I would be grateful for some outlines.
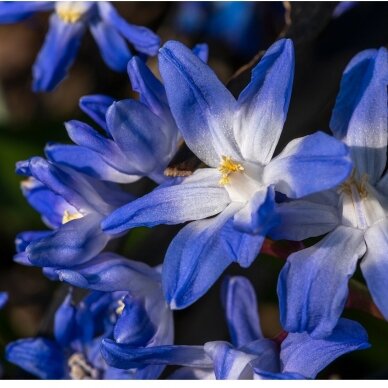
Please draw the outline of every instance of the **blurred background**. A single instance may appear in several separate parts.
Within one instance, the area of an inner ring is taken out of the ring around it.
[[[234,94],[238,95],[250,79],[250,70],[269,46],[280,37],[290,37],[294,41],[296,56],[296,71],[291,105],[285,128],[279,145],[279,150],[291,139],[319,130],[327,131],[331,112],[339,86],[341,75],[348,61],[358,52],[367,48],[375,48],[388,45],[388,4],[368,2],[341,4],[339,9],[337,2],[131,2],[114,3],[121,15],[131,23],[147,26],[159,34],[163,42],[172,39],[180,40],[189,46],[204,42],[209,44],[209,64]],[[67,78],[51,93],[34,94],[31,90],[31,68],[48,28],[48,13],[40,13],[21,23],[0,26],[0,291],[9,291],[10,301],[0,313],[0,358],[4,371],[4,378],[33,378],[26,373],[4,361],[3,352],[5,344],[15,339],[41,334],[50,335],[52,315],[66,290],[66,286],[53,283],[44,277],[39,269],[23,267],[12,262],[15,234],[25,230],[40,230],[43,225],[38,214],[28,206],[20,191],[20,178],[14,174],[15,163],[35,155],[43,155],[43,146],[50,141],[69,143],[62,122],[72,119],[88,120],[78,107],[78,99],[86,94],[103,93],[118,99],[134,97],[126,74],[114,73],[105,66],[90,35],[85,36],[78,56]],[[388,378],[388,324],[371,317],[364,313],[347,310],[345,315],[361,322],[367,328],[373,347],[368,350],[354,353],[340,358],[319,375],[320,378]],[[220,281],[208,293],[190,308],[175,313],[176,323],[176,344],[202,344],[207,341],[228,339],[220,298]],[[275,336],[279,331],[276,285],[278,273],[283,263],[280,259],[260,254],[260,259],[247,271],[233,265],[227,273],[247,275],[254,283],[259,300],[262,325],[266,336]],[[130,232],[112,248],[129,258],[141,260],[153,265],[161,263],[169,243],[179,228],[173,227],[158,227],[153,229],[138,229]],[[141,194],[150,189],[150,183],[143,180],[131,189]],[[156,58],[150,58],[149,65],[157,73]]]

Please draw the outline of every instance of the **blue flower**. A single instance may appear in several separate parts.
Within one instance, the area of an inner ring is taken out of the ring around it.
[[[295,253],[290,256],[280,275],[278,288],[281,310],[281,321],[286,330],[294,332],[309,332],[313,336],[319,338],[329,335],[336,325],[345,305],[348,294],[348,280],[354,273],[361,258],[361,269],[374,301],[384,316],[388,319],[388,261],[386,253],[388,249],[388,176],[386,171],[388,131],[387,112],[388,57],[385,47],[378,50],[366,50],[354,57],[344,72],[339,93],[330,123],[331,128],[335,136],[350,148],[351,157],[354,163],[354,170],[350,178],[336,189],[315,195],[300,202],[296,201],[292,204],[284,204],[281,217],[283,221],[273,233],[274,237],[301,239],[330,232],[316,245]]]
[[[77,170],[98,179],[120,183],[130,183],[147,176],[160,184],[167,179],[163,172],[177,151],[180,138],[179,132],[171,113],[164,87],[139,57],[133,57],[128,64],[128,71],[132,87],[140,96],[140,100],[127,99],[115,102],[113,98],[101,95],[94,95],[82,97],[80,101],[80,107],[86,113],[105,131],[104,136],[86,124],[75,120],[66,123],[66,127],[69,137],[78,145],[49,144],[46,148],[46,154],[50,160]],[[202,60],[207,61],[207,45],[201,44],[196,46],[193,50]]]
[[[125,71],[128,61],[131,57],[131,53],[127,46],[127,41],[133,45],[139,52],[149,55],[155,55],[160,45],[160,38],[149,29],[129,24],[120,16],[112,5],[108,2],[48,2],[5,2],[0,5],[0,23],[13,23],[29,17],[38,11],[55,10],[50,19],[50,27],[43,46],[33,67],[33,91],[51,91],[67,74],[68,70],[74,61],[81,42],[81,38],[87,28],[89,28],[98,46],[104,61],[112,70],[121,72]]]
[[[0,309],[2,309],[7,302],[8,300],[8,294],[5,292],[0,292]]]
[[[172,308],[185,308],[204,294],[229,264],[235,261],[245,267],[250,265],[259,251],[266,233],[278,222],[275,204],[275,189],[291,198],[297,198],[338,185],[349,175],[351,168],[347,147],[337,140],[320,132],[294,140],[276,157],[272,157],[286,117],[291,94],[294,63],[293,45],[290,40],[280,40],[273,45],[253,71],[251,81],[236,100],[218,79],[208,66],[183,45],[177,42],[170,41],[160,50],[160,68],[172,113],[179,129],[188,147],[205,163],[211,167],[197,170],[192,176],[159,187],[149,194],[115,211],[102,222],[103,230],[111,234],[120,233],[137,226],[153,226],[159,224],[176,224],[196,220],[182,229],[170,245],[163,265],[163,278],[165,295]]]
[[[117,187],[112,184],[107,184],[85,176],[73,170],[55,165],[38,156],[27,161],[19,162],[17,166],[17,173],[28,176],[26,181],[22,182],[22,191],[31,206],[41,214],[43,220],[53,231],[24,232],[19,234],[16,240],[17,254],[14,259],[23,264],[45,267],[57,267],[66,268],[85,262],[99,254],[111,238],[100,229],[100,221],[113,210],[132,198],[129,194],[123,192]]]
[[[109,340],[103,340],[102,352],[105,359],[109,365],[119,368],[130,368],[140,363],[153,365],[166,364],[182,365],[186,366],[174,374],[171,378],[186,379],[199,378],[236,379],[313,379],[321,370],[338,357],[349,352],[369,347],[367,335],[362,326],[355,322],[345,319],[341,319],[334,331],[329,337],[319,340],[313,339],[306,334],[290,333],[280,344],[274,340],[270,340],[263,337],[260,327],[259,317],[255,308],[257,304],[255,292],[249,281],[243,277],[228,278],[223,291],[223,300],[226,313],[228,327],[231,335],[232,343],[221,341],[208,342],[203,346],[163,346],[146,349],[134,349],[124,344],[117,344]]]
[[[168,345],[173,344],[173,316],[164,299],[161,287],[161,276],[159,270],[151,268],[143,263],[126,259],[113,253],[103,253],[89,262],[71,269],[60,269],[56,271],[60,280],[79,287],[106,292],[117,291],[123,292],[122,303],[122,312],[113,329],[113,340],[119,344],[125,344],[133,349],[149,349],[155,346]],[[135,368],[139,370],[132,371],[134,379],[155,379],[163,372],[164,366],[148,366],[139,364],[128,369]]]

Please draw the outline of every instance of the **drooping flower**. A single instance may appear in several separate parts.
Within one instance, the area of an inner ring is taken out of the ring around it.
[[[46,148],[46,154],[50,160],[77,170],[98,179],[120,183],[130,183],[147,176],[160,184],[168,178],[163,173],[177,151],[180,138],[179,132],[171,113],[163,85],[153,74],[140,58],[134,57],[128,62],[128,72],[132,87],[140,96],[139,101],[131,99],[116,101],[111,97],[100,95],[84,96],[80,101],[80,107],[86,113],[105,131],[104,136],[86,124],[75,120],[66,123],[66,127],[69,137],[78,145],[49,144]],[[202,60],[207,61],[207,44],[198,44],[193,50]]]
[[[361,325],[351,320],[341,319],[332,334],[324,339],[317,340],[310,337],[306,334],[290,333],[281,341],[280,348],[277,341],[264,338],[261,332],[259,317],[255,306],[257,305],[255,292],[249,281],[243,277],[234,277],[228,279],[223,291],[223,300],[232,343],[221,341],[208,342],[203,346],[163,346],[146,349],[134,349],[124,344],[117,344],[110,340],[103,340],[102,353],[108,364],[123,369],[134,367],[139,363],[155,365],[165,364],[181,365],[185,366],[171,377],[181,379],[209,378],[226,379],[313,379],[324,368],[334,360],[344,354],[353,351],[369,347],[367,334]]]
[[[33,67],[33,91],[50,91],[65,77],[77,54],[81,41],[82,36],[87,28],[89,28],[99,48],[103,59],[108,67],[115,71],[124,72],[132,55],[127,45],[127,41],[133,45],[137,51],[149,55],[156,55],[160,42],[159,37],[146,27],[132,25],[126,22],[109,2],[85,2],[81,1],[73,2],[69,1],[59,2],[46,1],[48,2],[1,2],[0,7],[0,23],[13,23],[27,18],[39,11],[55,10],[50,19],[50,27],[43,46]]]
[[[17,253],[15,260],[23,264],[45,267],[54,267],[66,268],[86,262],[99,254],[111,238],[100,229],[100,222],[107,214],[133,197],[113,184],[108,184],[83,175],[66,167],[60,167],[39,157],[35,157],[17,164],[17,172],[28,177],[22,184],[22,191],[31,206],[39,212],[47,226],[53,229],[52,231],[29,231],[20,233],[16,240]]]
[[[163,266],[163,278],[165,295],[172,308],[182,308],[188,306],[204,294],[229,264],[234,261],[245,267],[249,266],[257,255],[267,231],[277,223],[275,204],[275,189],[293,199],[336,186],[349,175],[351,168],[347,147],[337,140],[320,132],[292,141],[276,158],[272,157],[286,117],[291,94],[294,63],[293,47],[290,40],[280,40],[273,45],[253,71],[251,81],[236,100],[221,83],[209,67],[180,43],[170,41],[161,49],[159,59],[169,104],[178,127],[187,145],[209,168],[199,169],[191,176],[158,188],[149,194],[115,211],[102,222],[103,230],[111,234],[120,233],[137,226],[153,226],[159,224],[175,224],[196,220],[182,229],[170,245]]]
[[[384,316],[388,319],[388,255],[388,174],[384,173],[386,168],[388,132],[387,113],[388,57],[386,48],[375,50],[366,50],[355,56],[345,70],[330,125],[334,135],[350,148],[351,157],[354,163],[354,171],[347,181],[335,189],[315,195],[302,201],[282,205],[282,222],[277,229],[272,231],[275,237],[297,239],[302,239],[331,232],[315,245],[290,255],[280,275],[278,286],[282,323],[286,330],[294,332],[308,332],[317,338],[329,335],[337,323],[347,300],[349,279],[354,273],[361,258],[361,269],[374,301]],[[294,224],[300,225],[295,229]]]

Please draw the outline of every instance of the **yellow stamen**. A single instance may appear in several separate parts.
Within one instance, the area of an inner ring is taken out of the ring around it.
[[[63,216],[62,220],[62,224],[66,224],[66,223],[71,221],[74,220],[82,218],[84,216],[80,213],[75,213],[71,214],[69,211],[65,210]]]
[[[56,6],[56,12],[59,18],[66,23],[71,23],[73,24],[77,22],[82,18],[85,13],[87,9],[83,3],[84,2],[58,2]]]
[[[244,171],[244,167],[239,163],[235,162],[231,157],[223,155],[219,166],[218,169],[221,173],[221,177],[219,181],[220,186],[221,185],[226,185],[230,183],[230,176],[231,174],[236,172],[240,173]]]
[[[117,315],[121,315],[125,307],[125,304],[122,299],[118,300],[118,303],[117,301],[118,306],[115,311]]]

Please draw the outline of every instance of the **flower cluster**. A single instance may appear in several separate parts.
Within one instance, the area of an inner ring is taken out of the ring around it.
[[[18,162],[16,172],[26,177],[21,185],[24,196],[50,230],[21,232],[17,237],[15,261],[23,265],[40,267],[48,278],[71,285],[70,291],[55,314],[53,336],[21,339],[7,345],[6,359],[42,379],[158,379],[167,364],[183,366],[168,377],[178,379],[312,379],[333,360],[348,352],[369,347],[367,333],[359,323],[341,317],[349,294],[348,283],[361,258],[361,269],[372,297],[384,317],[388,319],[388,174],[386,170],[388,134],[387,111],[388,53],[385,48],[367,50],[356,55],[345,69],[330,123],[333,136],[319,131],[291,141],[281,150],[276,150],[291,99],[295,64],[293,42],[288,39],[277,40],[252,70],[251,80],[236,99],[207,65],[207,45],[198,45],[192,50],[177,41],[167,41],[159,50],[159,38],[148,29],[127,24],[108,2],[84,3],[25,2],[0,4],[0,22],[9,23],[24,19],[36,11],[56,9],[50,19],[50,30],[34,67],[34,90],[52,90],[64,77],[74,59],[85,27],[89,27],[107,65],[118,72],[127,69],[132,88],[140,97],[118,100],[101,94],[81,97],[80,107],[100,129],[73,119],[64,125],[73,144],[48,143],[44,156]],[[297,241],[323,236],[317,243],[291,254],[279,274],[278,291],[282,332],[274,339],[266,339],[261,331],[254,286],[244,277],[224,277],[222,301],[232,342],[220,338],[200,346],[174,344],[173,310],[187,308],[203,296],[233,262],[246,269],[257,259],[266,239]],[[111,240],[121,238],[133,228],[161,225],[185,224],[172,240],[161,265],[155,268],[109,251]],[[167,172],[183,141],[199,161],[197,169]],[[157,55],[162,82],[154,75],[142,57],[132,56],[126,44],[126,39],[142,54]],[[128,187],[142,177],[151,180],[154,188],[143,195],[128,194]],[[90,293],[77,303],[76,288],[88,289]]]

